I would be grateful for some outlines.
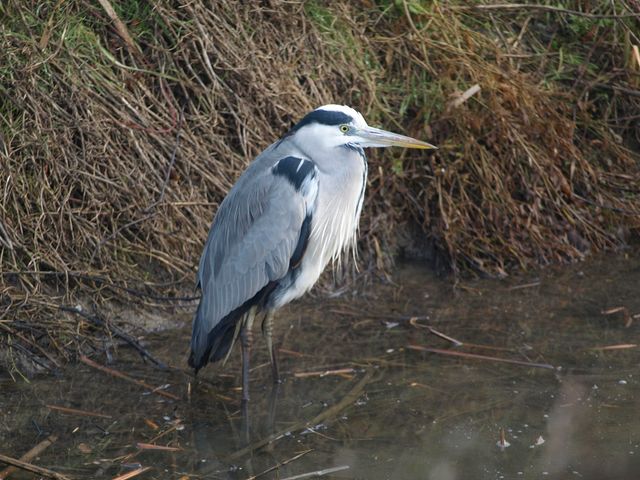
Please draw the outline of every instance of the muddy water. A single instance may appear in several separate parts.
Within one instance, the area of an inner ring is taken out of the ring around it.
[[[183,372],[190,329],[186,327],[147,338],[149,349],[176,369],[163,372],[141,362],[133,353],[121,346],[109,367],[180,397],[176,401],[82,364],[65,370],[60,377],[15,382],[0,376],[0,453],[17,457],[52,433],[59,439],[33,462],[75,478],[111,478],[142,467],[152,467],[135,478],[189,479],[194,478],[310,478],[313,471],[329,478],[389,479],[628,479],[640,478],[640,348],[640,319],[632,316],[640,312],[640,256],[600,258],[578,266],[547,269],[534,275],[502,281],[482,280],[457,284],[435,278],[423,267],[405,264],[387,285],[365,285],[353,295],[329,299],[318,296],[286,309],[277,325],[284,383],[274,390],[262,342],[253,360],[251,403],[245,415],[239,407],[239,354],[235,351],[226,367],[208,367],[196,383]],[[459,357],[410,349],[411,345],[554,366],[543,368],[473,357]],[[463,343],[462,347],[431,333],[427,326]],[[47,405],[83,410],[85,414],[63,412]],[[180,321],[188,322],[188,313],[175,314]],[[625,307],[627,312],[605,313],[617,307]],[[172,449],[151,450],[145,443]],[[32,478],[18,472],[11,478]]]

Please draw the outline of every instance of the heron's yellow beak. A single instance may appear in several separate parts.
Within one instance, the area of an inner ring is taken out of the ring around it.
[[[414,138],[367,126],[366,128],[360,129],[356,132],[356,136],[362,139],[356,143],[363,147],[381,147],[398,146],[407,148],[424,149],[437,149],[437,147],[433,145]]]

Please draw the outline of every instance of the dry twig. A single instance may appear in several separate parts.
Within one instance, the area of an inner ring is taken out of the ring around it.
[[[139,59],[143,59],[140,49],[131,36],[125,24],[120,19],[110,3],[109,0],[97,0],[114,23],[119,35],[125,42],[131,53],[135,55]]]

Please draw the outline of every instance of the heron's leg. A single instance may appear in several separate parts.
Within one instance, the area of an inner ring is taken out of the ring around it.
[[[242,434],[241,441],[242,445],[245,446],[249,445],[251,440],[250,418],[249,413],[249,403],[248,399],[243,399],[241,402],[241,436]]]
[[[279,391],[281,387],[281,383],[275,383],[272,388],[269,398],[269,411],[267,419],[267,434],[270,435],[276,432],[275,428],[276,410]]]
[[[249,380],[250,358],[250,354],[253,341],[253,335],[252,328],[256,310],[253,306],[245,315],[242,321],[243,323],[240,335],[241,339],[242,353],[242,402],[249,402]]]
[[[268,310],[265,318],[263,322],[263,333],[265,337],[270,357],[270,363],[271,361],[273,379],[274,383],[279,383],[282,381],[280,379],[275,347],[273,344],[272,336],[273,330],[273,322],[274,314],[272,310]]]

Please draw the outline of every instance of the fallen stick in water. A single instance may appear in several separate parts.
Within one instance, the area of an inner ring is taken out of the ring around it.
[[[169,446],[157,445],[149,443],[137,442],[136,444],[136,448],[143,450],[166,451],[171,452],[182,451],[183,449],[179,447],[173,447]]]
[[[50,446],[57,441],[57,435],[51,435],[36,445],[21,457],[20,457],[19,461],[26,462],[30,462],[34,458],[38,456],[45,450]],[[16,470],[17,466],[9,466],[0,472],[0,480],[3,480]]]
[[[124,474],[117,477],[115,477],[111,480],[127,480],[134,477],[139,475],[151,469],[152,468],[148,466],[146,467],[141,467],[137,469]]]
[[[287,477],[281,480],[298,480],[311,477],[318,477],[345,470],[349,469],[351,467],[348,465],[333,467],[315,471]]]
[[[618,344],[614,345],[598,346],[589,348],[588,350],[595,351],[604,351],[619,350],[637,348],[639,344]]]
[[[13,466],[19,469],[31,472],[48,478],[52,478],[58,480],[70,480],[69,477],[48,469],[34,465],[33,464],[16,459],[0,454],[0,462]]]
[[[313,451],[311,448],[298,454],[291,458],[280,463],[280,462],[275,465],[256,475],[251,476],[246,480],[254,480],[271,472],[296,460]]]
[[[60,412],[72,415],[87,416],[98,417],[110,419],[112,418],[112,416],[100,413],[71,408],[67,407],[52,405],[47,404],[46,407],[52,410],[60,411]]]
[[[371,379],[373,375],[372,371],[367,371],[363,377],[347,394],[340,402],[323,411],[311,420],[300,422],[294,426],[277,432],[242,449],[237,451],[230,455],[229,459],[235,459],[264,446],[283,437],[288,433],[300,430],[320,424],[327,419],[331,418],[341,411],[354,403],[358,398],[366,385]]]
[[[328,370],[316,371],[302,372],[298,372],[294,373],[294,377],[297,378],[318,377],[322,377],[330,375],[338,375],[355,373],[357,371],[352,368],[341,368],[343,369]]]
[[[181,399],[177,396],[146,383],[144,381],[135,379],[121,372],[104,366],[97,363],[82,354],[79,359],[87,365],[113,376],[138,385],[149,390],[153,393],[160,395],[173,400],[179,400]]]
[[[430,333],[435,335],[452,343],[454,347],[462,347],[462,346],[470,348],[487,349],[493,350],[508,351],[513,351],[512,349],[503,347],[499,347],[476,344],[461,341],[454,338],[443,333],[428,325],[424,325],[417,322],[416,318],[412,318],[409,322],[414,328],[419,328],[428,329]]]
[[[459,347],[465,344],[464,343],[454,338],[444,334],[444,333],[438,331],[432,327],[428,325],[428,330],[433,334],[450,342],[451,342],[454,346]]]
[[[513,364],[537,368],[541,368],[554,370],[556,368],[550,364],[536,363],[523,361],[483,355],[463,352],[448,350],[426,347],[415,345],[408,345],[407,348],[409,349],[444,355],[462,357],[490,361]]]

